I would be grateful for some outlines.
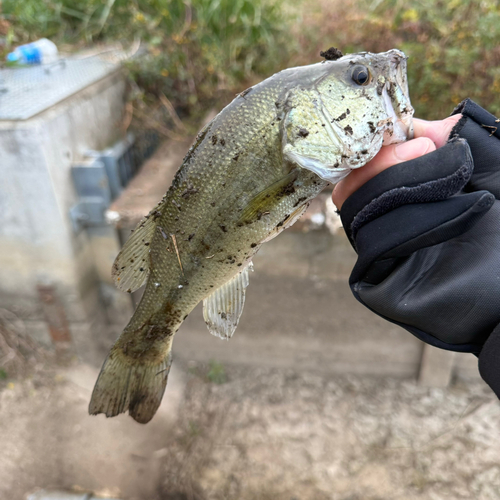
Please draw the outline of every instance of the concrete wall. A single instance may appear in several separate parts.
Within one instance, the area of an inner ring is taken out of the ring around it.
[[[124,107],[125,83],[121,71],[117,71],[28,121],[0,121],[0,304],[31,323],[32,329],[42,342],[50,343],[44,320],[44,312],[38,300],[37,284],[48,284],[54,287],[63,306],[77,342],[85,337],[82,330],[88,331],[92,322],[99,321],[100,306],[99,282],[90,238],[87,232],[74,233],[69,216],[69,209],[77,201],[71,177],[71,165],[83,159],[87,150],[99,150],[111,145],[120,137],[120,125]]]

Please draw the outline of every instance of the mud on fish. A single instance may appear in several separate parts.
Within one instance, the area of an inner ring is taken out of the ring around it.
[[[111,349],[97,380],[89,407],[90,414],[104,413],[111,417],[127,411],[138,422],[147,423],[158,409],[165,389],[172,357],[171,352],[174,335],[193,308],[202,300],[204,318],[211,334],[227,339],[233,335],[242,312],[252,259],[261,246],[293,223],[303,214],[309,203],[328,183],[335,183],[373,158],[382,146],[412,138],[412,109],[408,94],[405,55],[398,49],[379,54],[359,53],[307,66],[287,69],[242,92],[199,133],[178,171],[170,188],[158,205],[141,221],[117,257],[112,272],[117,288],[131,292],[146,284],[142,299],[126,328]]]

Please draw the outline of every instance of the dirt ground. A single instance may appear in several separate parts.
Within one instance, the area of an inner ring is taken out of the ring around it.
[[[125,416],[114,419],[87,416],[86,407],[97,369],[82,365],[50,371],[36,381],[7,382],[0,394],[0,499],[20,500],[35,487],[88,490],[129,500],[324,500],[425,500],[464,499],[488,500],[500,498],[500,404],[482,382],[459,382],[446,389],[427,389],[410,381],[302,372],[289,369],[239,368],[214,363],[210,365],[176,362],[160,412],[151,423],[143,427]]]
[[[500,499],[500,405],[482,383],[457,384],[447,389],[425,389],[410,381],[329,376],[291,371],[234,369],[228,371],[228,382],[220,385],[207,383],[194,375],[189,379],[180,415],[183,429],[167,460],[164,492],[183,491],[186,498],[215,499],[262,499],[291,500],[322,499],[343,500]]]
[[[184,388],[183,375],[175,366],[171,374],[170,396],[164,400],[154,420],[147,426],[141,426],[125,415],[112,419],[107,419],[102,415],[90,417],[87,411],[90,395],[99,371],[96,367],[78,364],[66,369],[47,369],[32,379],[3,383],[3,388],[0,392],[0,500],[24,500],[26,494],[36,489],[88,491],[104,496],[110,496],[127,500],[159,500],[159,486],[162,476],[163,445],[168,441],[174,427]]]

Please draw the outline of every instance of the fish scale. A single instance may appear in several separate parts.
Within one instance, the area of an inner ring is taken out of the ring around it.
[[[111,350],[98,378],[89,408],[91,414],[104,413],[109,417],[127,411],[141,424],[151,420],[161,401],[169,372],[173,336],[192,309],[203,300],[204,317],[210,332],[222,338],[232,337],[242,311],[252,257],[263,243],[270,240],[300,217],[310,201],[330,182],[336,182],[372,158],[383,144],[411,135],[411,109],[406,84],[406,59],[400,51],[394,50],[381,54],[360,53],[321,63],[282,71],[242,93],[199,133],[163,199],[138,226],[118,256],[113,267],[113,276],[118,287],[125,291],[134,291],[146,282],[144,294],[132,318]],[[390,98],[385,85],[397,86],[400,92],[391,87]],[[358,75],[367,76],[362,82]]]

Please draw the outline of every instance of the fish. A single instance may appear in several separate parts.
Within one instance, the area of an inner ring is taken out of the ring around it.
[[[94,388],[89,407],[90,415],[103,413],[110,418],[126,411],[139,423],[148,423],[157,411],[164,393],[172,360],[172,344],[175,333],[196,305],[203,300],[203,317],[211,334],[228,340],[234,333],[243,309],[253,257],[262,245],[292,225],[305,211],[310,201],[328,185],[337,182],[372,159],[383,145],[401,142],[411,138],[413,109],[409,98],[405,54],[399,50],[393,49],[379,54],[364,52],[329,58],[319,63],[283,70],[241,93],[201,130],[186,155],[166,195],[137,226],[115,260],[111,273],[118,289],[131,293],[145,284],[143,296],[132,317],[105,360]]]

